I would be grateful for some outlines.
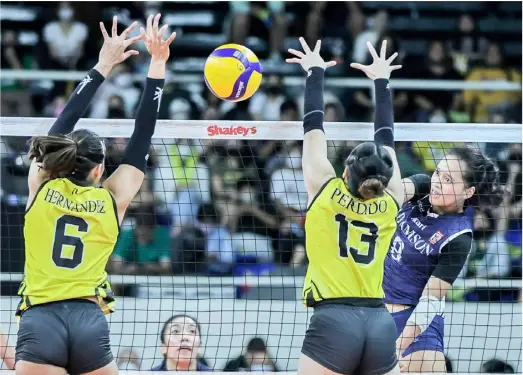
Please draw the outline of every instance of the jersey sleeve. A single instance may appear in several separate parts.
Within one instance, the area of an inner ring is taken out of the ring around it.
[[[424,174],[417,174],[407,178],[411,180],[415,187],[415,192],[413,196],[410,200],[410,202],[415,202],[421,199],[430,193],[431,179],[428,175]]]
[[[460,273],[464,266],[471,249],[472,243],[472,233],[465,233],[453,239],[442,248],[439,256],[438,263],[432,275],[433,276],[438,278],[451,284],[454,282]]]

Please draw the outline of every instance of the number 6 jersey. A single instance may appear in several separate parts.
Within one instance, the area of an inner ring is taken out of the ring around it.
[[[119,232],[119,226],[115,201],[108,190],[91,186],[80,186],[65,178],[56,178],[43,183],[39,189],[31,205],[26,212],[24,228],[25,246],[25,260],[24,279],[18,292],[22,299],[17,310],[17,315],[34,305],[84,297],[97,296],[101,307],[106,314],[114,310],[114,302],[105,269],[108,260],[114,248]]]
[[[309,264],[303,290],[303,301],[306,306],[313,306],[320,302],[327,301],[362,306],[382,306],[384,294],[382,287],[384,268],[384,260],[389,249],[391,239],[396,229],[396,216],[398,212],[398,205],[392,196],[385,192],[382,196],[364,201],[351,195],[343,179],[333,178],[327,182],[313,200],[308,210],[305,227],[306,233],[306,248]]]

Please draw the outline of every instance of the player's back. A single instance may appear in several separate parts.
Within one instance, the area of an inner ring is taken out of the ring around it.
[[[107,304],[113,302],[105,268],[118,236],[119,228],[116,206],[113,198],[108,190],[91,186],[82,186],[64,178],[56,178],[43,183],[25,215],[24,233],[25,241],[25,276],[19,290],[22,300],[19,306],[18,313],[34,305],[63,300],[94,296],[104,299]]]
[[[303,293],[304,303],[308,306],[313,306],[321,301],[332,300],[339,303],[343,302],[374,305],[384,297],[382,286],[384,261],[389,248],[391,239],[396,229],[395,219],[399,209],[393,197],[386,192],[381,196],[366,200],[361,200],[350,193],[343,179],[334,178],[327,182],[311,204],[307,213],[306,226],[306,246],[309,263]]]

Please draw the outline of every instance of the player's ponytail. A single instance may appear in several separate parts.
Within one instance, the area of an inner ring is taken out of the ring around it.
[[[483,154],[479,149],[467,147],[460,147],[450,150],[451,154],[457,156],[459,160],[465,163],[466,169],[463,174],[463,179],[468,187],[475,187],[475,194],[467,201],[468,205],[475,207],[495,207],[502,203],[505,192],[501,184],[499,169],[495,162]]]
[[[78,145],[73,139],[67,136],[59,135],[54,136],[43,136],[35,137],[30,140],[30,145],[29,156],[30,160],[35,159],[37,162],[42,164],[42,168],[49,173],[51,177],[55,177],[61,174],[65,174],[69,173],[75,168],[77,155]]]
[[[364,180],[359,187],[358,192],[363,199],[371,199],[382,195],[385,189],[385,186],[383,182],[376,178],[369,178],[371,179]]]

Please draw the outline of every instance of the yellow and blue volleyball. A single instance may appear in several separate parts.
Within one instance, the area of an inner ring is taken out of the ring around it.
[[[241,45],[235,44],[225,44],[215,49],[206,60],[204,71],[205,82],[210,91],[216,96],[222,100],[236,102],[248,99],[257,91],[261,83],[262,77],[262,70],[261,65],[256,55],[249,49]]]

